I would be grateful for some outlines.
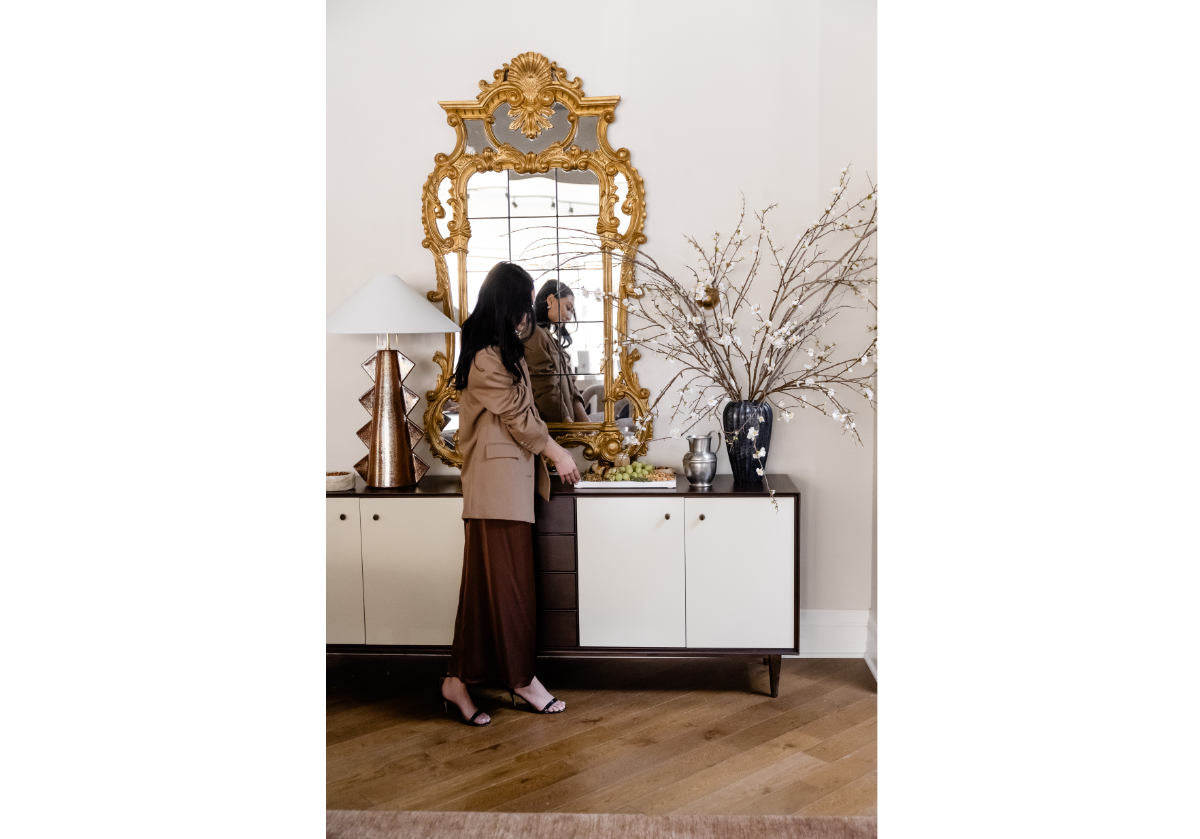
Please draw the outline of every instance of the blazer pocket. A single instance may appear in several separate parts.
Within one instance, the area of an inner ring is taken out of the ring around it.
[[[485,455],[487,459],[498,458],[510,458],[519,459],[521,455],[520,449],[515,444],[505,443],[488,443],[485,448]]]

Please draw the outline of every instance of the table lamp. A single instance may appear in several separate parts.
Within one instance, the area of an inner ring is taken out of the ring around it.
[[[369,451],[354,467],[369,489],[397,489],[415,487],[429,467],[413,454],[412,446],[423,437],[423,430],[407,416],[418,400],[417,394],[401,383],[415,365],[412,361],[391,346],[391,335],[457,332],[460,328],[421,294],[395,275],[382,275],[375,278],[327,317],[327,332],[342,334],[377,334],[377,351],[361,365],[375,383],[358,401],[372,417],[356,434]]]

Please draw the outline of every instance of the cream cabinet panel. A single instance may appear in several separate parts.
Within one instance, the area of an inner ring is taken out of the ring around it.
[[[685,548],[686,554],[687,646],[694,648],[793,648],[795,625],[795,498],[780,497],[778,513],[766,497],[752,498],[687,498],[686,503]]]
[[[685,647],[683,526],[684,500],[680,498],[577,498],[577,558],[579,641],[581,647]]]
[[[363,575],[365,610],[366,644],[448,645],[452,643],[461,577],[464,541],[461,497],[431,498],[406,497],[402,498],[361,498]]]
[[[354,499],[327,499],[326,528],[327,543],[326,558],[326,598],[327,644],[365,644],[362,561],[360,534],[359,501]]]

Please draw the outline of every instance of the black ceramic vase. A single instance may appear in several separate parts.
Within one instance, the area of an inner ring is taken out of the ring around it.
[[[769,455],[771,431],[773,420],[773,410],[768,402],[735,401],[727,403],[723,412],[723,427],[728,455],[735,484],[754,485],[762,483],[762,477],[757,474],[756,469],[761,468],[766,472],[766,455],[756,460],[754,453],[764,447]],[[757,427],[757,436],[750,440],[746,432]]]

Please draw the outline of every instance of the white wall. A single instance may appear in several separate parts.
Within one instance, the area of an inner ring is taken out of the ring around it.
[[[860,188],[875,172],[875,3],[871,0],[744,0],[740,2],[608,2],[574,19],[548,7],[502,7],[476,0],[451,4],[332,0],[328,3],[328,127],[327,306],[330,311],[379,272],[397,273],[422,292],[434,288],[433,261],[421,244],[420,194],[436,153],[451,151],[454,136],[437,101],[475,98],[479,81],[523,51],[538,51],[582,79],[585,94],[622,96],[608,135],[614,146],[627,146],[646,184],[646,251],[665,265],[683,266],[692,260],[681,234],[707,235],[732,229],[742,192],[750,208],[778,202],[772,227],[792,235],[809,225],[848,161]],[[803,413],[788,425],[776,420],[768,472],[789,474],[802,490],[802,609],[866,611],[871,605],[873,416],[865,408],[857,424],[865,441],[861,448],[841,435],[834,420]],[[329,335],[327,359],[327,467],[346,470],[366,452],[354,433],[368,418],[356,400],[371,384],[357,365],[373,352],[373,337]],[[406,341],[405,352],[419,364],[407,382],[422,395],[435,383],[432,357],[443,339],[426,335]],[[681,440],[652,443],[649,460],[678,466],[686,447]],[[652,389],[664,381],[665,367],[652,358],[638,364],[641,382]],[[416,452],[438,472],[450,471],[421,444]],[[846,325],[844,338],[857,341],[860,325]],[[595,31],[602,10],[613,29]],[[729,472],[723,452],[719,471]]]

